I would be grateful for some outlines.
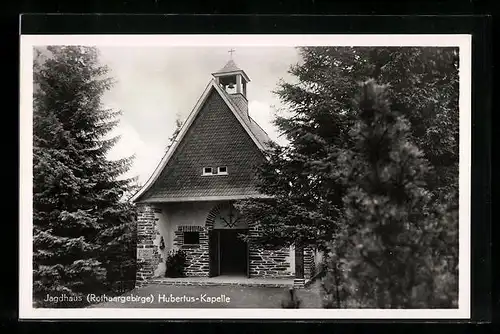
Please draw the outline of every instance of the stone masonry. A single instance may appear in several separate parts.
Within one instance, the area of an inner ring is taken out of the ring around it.
[[[289,248],[287,247],[275,250],[269,250],[254,246],[250,250],[250,277],[262,277],[285,278],[293,277],[293,274],[289,270],[289,263],[286,258],[289,254]]]
[[[307,278],[312,278],[315,274],[315,265],[313,251],[311,248],[307,247],[304,250],[304,277]]]
[[[257,226],[253,224],[249,224],[249,235],[250,239],[249,250],[249,261],[250,277],[266,277],[285,278],[293,277],[293,274],[289,270],[290,263],[286,260],[289,253],[289,248],[285,247],[277,249],[265,249],[252,242],[252,237],[256,238],[259,234]]]
[[[186,256],[186,261],[185,276],[198,276],[209,277],[209,255],[208,232],[207,228],[200,226],[178,226],[178,228],[175,232],[174,243],[175,247],[185,252]],[[184,245],[184,232],[199,232],[199,244],[195,245]]]
[[[162,257],[159,247],[161,237],[157,226],[158,216],[160,210],[151,205],[141,203],[138,207],[137,232],[138,236],[137,249],[138,270],[136,276],[136,285],[141,286],[160,274],[160,264],[164,264],[166,259]],[[210,273],[209,238],[209,233],[213,228],[213,217],[218,210],[214,209],[208,216],[204,226],[178,226],[174,233],[174,248],[185,251],[187,261],[185,271],[186,276],[208,277]],[[252,241],[252,237],[257,237],[259,233],[257,226],[249,224],[249,277],[280,278],[293,278],[294,274],[289,261],[290,251],[288,247],[273,249],[266,249]],[[314,276],[315,272],[314,255],[312,249],[306,248],[304,252],[304,278],[308,279]],[[199,232],[199,244],[190,245],[184,243],[184,232]]]
[[[153,277],[156,269],[161,260],[161,256],[157,246],[154,243],[157,233],[156,222],[158,219],[155,215],[155,209],[150,205],[138,205],[137,232],[137,261],[138,267],[136,275],[136,284],[138,287]]]

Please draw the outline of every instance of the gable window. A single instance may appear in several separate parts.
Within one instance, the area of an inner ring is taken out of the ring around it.
[[[221,175],[227,175],[228,173],[227,167],[225,166],[222,166],[218,167],[218,174]]]
[[[228,170],[227,166],[220,166],[216,168],[208,167],[204,167],[202,171],[202,176],[206,176],[223,175],[228,175]]]
[[[213,175],[213,172],[211,167],[204,167],[203,170],[203,174],[201,175]]]
[[[184,242],[183,240],[184,245],[196,245],[200,243],[199,240],[199,232],[183,232],[183,236]]]

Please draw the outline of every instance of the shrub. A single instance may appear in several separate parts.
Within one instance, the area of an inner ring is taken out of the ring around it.
[[[184,271],[186,264],[186,255],[184,251],[180,250],[176,251],[170,251],[167,257],[166,262],[166,271],[165,276],[173,278],[178,277],[184,277]]]

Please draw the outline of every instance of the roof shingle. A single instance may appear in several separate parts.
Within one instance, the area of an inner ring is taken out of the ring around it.
[[[256,186],[256,180],[255,167],[264,161],[263,154],[216,90],[212,89],[205,103],[189,128],[170,159],[150,188],[143,195],[141,201],[183,200],[187,198],[223,196],[259,196]],[[255,122],[248,117],[242,117],[259,141],[264,141],[267,135]],[[228,170],[228,175],[212,176],[202,176],[202,168],[207,167],[216,168],[220,166],[226,166]]]

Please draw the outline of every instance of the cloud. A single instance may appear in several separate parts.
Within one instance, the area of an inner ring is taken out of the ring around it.
[[[275,117],[275,113],[272,107],[267,103],[259,101],[253,100],[249,102],[249,113],[252,118],[264,129],[272,140],[280,144],[285,144],[285,140],[283,136],[280,136],[277,127],[273,123]]]
[[[126,123],[122,122],[115,129],[112,134],[113,136],[120,135],[120,139],[116,145],[112,148],[108,154],[108,159],[115,160],[135,155],[135,157],[131,170],[121,177],[138,177],[139,184],[144,184],[151,175],[163,156],[164,152],[164,148],[160,145],[151,144],[144,141],[133,127]]]

